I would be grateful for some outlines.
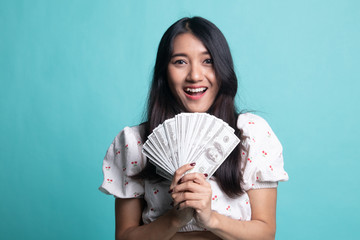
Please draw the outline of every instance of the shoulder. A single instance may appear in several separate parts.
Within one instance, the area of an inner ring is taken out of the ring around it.
[[[120,144],[118,143],[126,144],[123,146],[127,146],[128,148],[130,143],[130,145],[138,145],[142,144],[143,140],[144,132],[145,132],[145,128],[143,124],[140,125],[132,126],[131,127],[127,126],[122,129],[116,136],[114,139],[113,144],[118,145]]]
[[[241,130],[244,135],[248,136],[252,134],[255,134],[259,132],[267,131],[271,130],[271,129],[267,121],[261,117],[252,113],[246,113],[242,114],[239,114],[237,121],[237,127]]]
[[[241,132],[242,140],[248,139],[247,140],[249,144],[261,145],[265,144],[266,145],[270,145],[275,146],[281,150],[283,149],[278,139],[275,134],[266,120],[259,116],[251,113],[245,113],[238,116],[237,125]]]

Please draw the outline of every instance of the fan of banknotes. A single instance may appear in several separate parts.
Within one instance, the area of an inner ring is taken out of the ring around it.
[[[195,172],[206,173],[209,179],[217,169],[223,162],[237,145],[240,141],[234,133],[234,129],[229,126],[226,122],[207,113],[181,113],[172,118],[167,120],[154,129],[152,133],[148,136],[148,140],[144,143],[142,153],[148,157],[149,161],[156,166],[157,173],[167,179],[172,180],[174,174],[177,169],[185,164],[196,162],[196,166],[188,172]]]

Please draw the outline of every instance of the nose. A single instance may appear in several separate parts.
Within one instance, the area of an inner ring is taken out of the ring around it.
[[[187,81],[196,82],[202,81],[204,76],[203,70],[201,66],[198,64],[192,64],[188,75]]]

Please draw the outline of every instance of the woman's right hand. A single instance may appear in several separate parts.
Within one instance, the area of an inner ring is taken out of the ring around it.
[[[174,200],[174,207],[171,211],[171,213],[175,218],[175,224],[179,227],[181,227],[185,225],[193,218],[194,214],[194,209],[192,208],[179,209],[178,205],[181,203]],[[179,184],[180,181],[184,174],[195,166],[195,162],[191,164],[186,164],[179,168],[175,173],[172,182],[170,186],[170,191],[169,191],[171,194],[175,186]]]

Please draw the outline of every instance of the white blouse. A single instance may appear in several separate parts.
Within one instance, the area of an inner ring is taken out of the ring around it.
[[[251,220],[251,207],[248,196],[247,191],[251,189],[270,188],[276,188],[279,181],[288,181],[288,176],[283,167],[282,145],[279,141],[266,121],[262,118],[256,115],[248,113],[238,115],[237,127],[242,131],[241,148],[241,168],[243,175],[243,179],[242,188],[246,191],[242,195],[235,198],[230,198],[224,193],[223,193],[213,177],[209,179],[212,190],[212,201],[211,208],[219,213],[235,219],[246,221]],[[135,180],[129,177],[136,174],[142,170],[146,163],[146,158],[142,153],[142,146],[143,142],[141,136],[145,128],[142,125],[133,127],[125,127],[115,138],[108,150],[103,162],[103,168],[104,180],[99,190],[107,194],[111,194],[118,198],[144,198],[147,204],[142,214],[143,223],[147,224],[155,220],[167,211],[172,208],[171,204],[172,200],[169,190],[170,182],[166,181],[158,183],[153,183],[149,181]],[[193,218],[189,223],[179,230],[180,232],[193,231],[203,231],[205,229],[197,225]]]

